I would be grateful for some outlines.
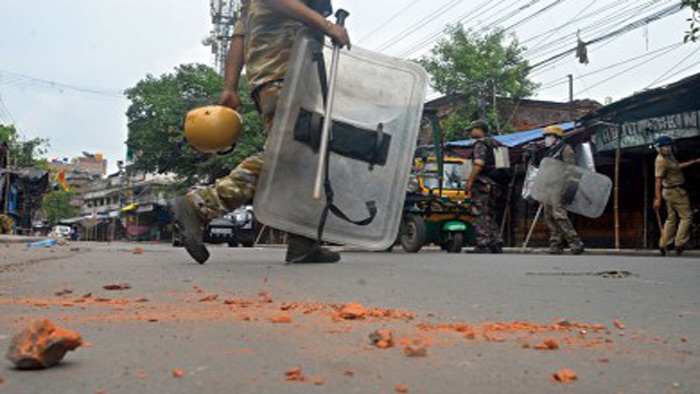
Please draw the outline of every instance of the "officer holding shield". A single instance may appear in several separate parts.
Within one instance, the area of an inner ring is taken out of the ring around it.
[[[572,253],[576,255],[583,253],[584,249],[582,242],[571,222],[561,200],[557,199],[557,203],[552,205],[544,204],[544,208],[545,220],[550,232],[550,254],[563,254],[565,243],[568,243]],[[564,130],[558,126],[547,126],[544,131],[546,151],[545,157],[556,159],[568,164],[575,165],[575,153],[571,146],[566,143],[563,138],[565,134]]]
[[[270,130],[274,116],[278,96],[283,85],[293,43],[297,32],[305,26],[320,31],[340,45],[350,47],[350,40],[344,27],[332,23],[324,17],[331,14],[330,0],[245,0],[234,30],[234,34],[227,62],[224,91],[221,96],[221,104],[240,111],[241,103],[238,92],[239,79],[244,65],[249,89],[263,119],[266,131]],[[202,241],[202,230],[209,221],[235,209],[251,200],[254,194],[263,161],[261,152],[245,159],[228,176],[218,179],[213,185],[195,190],[173,201],[171,207],[175,222],[180,230],[182,243],[193,258],[202,265],[210,256]],[[290,233],[286,258],[289,263],[328,263],[340,261],[339,255],[317,245],[315,240]]]
[[[681,255],[685,249],[692,220],[692,214],[688,194],[684,187],[685,179],[681,169],[700,162],[700,158],[680,164],[673,155],[674,140],[668,136],[661,136],[656,141],[654,145],[658,153],[655,163],[655,174],[656,178],[654,208],[658,213],[661,206],[661,198],[666,202],[668,216],[662,231],[659,247],[662,255],[666,256],[669,245],[675,240],[675,248],[677,255]]]

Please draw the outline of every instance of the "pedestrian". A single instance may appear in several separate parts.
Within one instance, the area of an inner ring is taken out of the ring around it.
[[[466,183],[466,191],[471,194],[471,199],[474,229],[476,234],[476,246],[470,253],[502,253],[503,242],[501,236],[500,230],[496,223],[496,202],[500,192],[500,187],[492,175],[496,171],[494,150],[501,144],[489,136],[487,122],[478,119],[470,124],[469,131],[472,138],[476,140],[471,156],[472,166],[472,171]]]
[[[550,254],[562,254],[566,245],[570,246],[572,254],[577,255],[584,253],[584,245],[570,220],[561,200],[557,200],[557,203],[552,205],[544,204],[544,213],[545,219],[550,235]],[[559,126],[547,126],[544,131],[545,141],[545,148],[544,157],[555,159],[571,165],[575,165],[575,153],[571,146],[564,140],[565,131]]]
[[[249,90],[263,120],[266,133],[271,129],[278,97],[282,88],[295,36],[305,26],[333,39],[338,45],[350,47],[350,41],[346,29],[325,19],[331,12],[330,0],[245,0],[235,27],[225,73],[225,85],[220,100],[221,104],[240,112],[239,81],[244,65]],[[208,222],[249,202],[253,198],[263,162],[262,152],[243,160],[229,175],[219,179],[213,185],[191,191],[187,195],[173,200],[171,205],[174,221],[180,230],[182,242],[191,256],[202,265],[210,256],[202,240],[202,230]],[[290,233],[285,261],[289,263],[332,263],[340,260],[339,254],[320,247],[315,240]]]
[[[685,180],[682,169],[700,162],[700,158],[679,164],[674,155],[674,140],[668,136],[661,136],[656,140],[654,145],[658,153],[655,163],[655,199],[653,205],[655,210],[659,212],[662,198],[666,202],[667,212],[667,219],[661,232],[659,247],[662,255],[666,255],[672,242],[675,242],[675,250],[677,255],[681,255],[685,249],[689,236],[689,232],[692,222],[692,214],[688,194],[684,187]]]

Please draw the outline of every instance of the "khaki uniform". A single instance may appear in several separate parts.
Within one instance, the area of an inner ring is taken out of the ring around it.
[[[667,207],[668,216],[663,229],[660,241],[660,247],[666,247],[673,242],[675,236],[675,244],[676,248],[683,248],[687,242],[692,221],[692,212],[690,207],[690,203],[687,191],[682,187],[685,183],[685,179],[681,170],[679,164],[673,155],[666,156],[659,154],[656,159],[655,164],[655,176],[662,179],[662,195]]]
[[[564,248],[565,242],[572,248],[579,248],[583,246],[582,242],[571,222],[568,216],[568,213],[561,203],[554,205],[544,205],[544,217],[550,233],[550,248]],[[568,164],[575,164],[575,152],[567,143],[562,148],[556,145],[548,149],[553,150],[561,149],[548,157],[560,160]]]
[[[502,239],[500,229],[496,222],[496,201],[500,194],[500,188],[498,184],[484,174],[483,170],[475,180],[471,192],[471,197],[473,220],[473,224],[475,231],[476,245],[479,247],[487,247],[491,245],[502,244]],[[488,155],[492,154],[486,144],[478,140],[472,153],[472,160],[474,164],[485,166],[489,160]]]
[[[240,17],[234,28],[234,35],[243,36],[246,74],[249,89],[263,118],[266,133],[271,129],[278,97],[281,91],[283,79],[286,73],[294,38],[303,25],[269,8],[260,0],[247,0],[244,4]],[[244,160],[227,176],[219,179],[211,186],[194,190],[187,195],[188,200],[196,205],[201,215],[208,220],[212,220],[252,200],[263,163],[263,153],[258,153]]]

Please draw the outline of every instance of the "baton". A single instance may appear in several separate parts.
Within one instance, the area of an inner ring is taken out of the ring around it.
[[[319,160],[316,175],[313,193],[314,200],[319,201],[321,198],[322,186],[326,164],[328,157],[328,148],[330,136],[335,88],[335,85],[340,53],[340,44],[333,42],[333,49],[329,77],[327,98],[325,108],[325,115],[321,133],[321,137],[319,153]],[[336,23],[340,26],[344,26],[345,20],[350,14],[346,11],[340,8],[336,13]]]
[[[528,233],[524,242],[522,246],[521,252],[525,252],[527,250],[527,246],[529,242],[534,230],[540,216],[543,208],[543,204],[540,204],[537,211],[534,219]]]

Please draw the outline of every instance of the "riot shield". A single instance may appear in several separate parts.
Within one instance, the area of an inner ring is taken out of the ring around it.
[[[399,227],[407,183],[417,140],[427,84],[427,74],[419,65],[354,47],[349,51],[341,51],[335,89],[328,172],[332,185],[335,205],[354,221],[368,217],[368,207],[376,207],[373,220],[361,227],[332,215],[328,215],[323,234],[324,241],[353,245],[372,250],[387,249],[395,240]],[[324,46],[305,34],[300,34],[296,40],[265,151],[265,161],[258,184],[254,203],[256,216],[265,225],[316,239],[320,219],[325,206],[324,198],[314,202],[312,195],[318,158],[320,126],[323,122],[324,103],[317,59],[322,56],[330,65],[330,47]]]
[[[556,205],[560,204],[568,211],[592,218],[598,218],[605,209],[612,189],[612,181],[604,175],[595,173],[583,168],[567,164],[559,160],[545,157],[542,162],[536,177],[532,186],[531,195],[533,199],[547,205]]]

